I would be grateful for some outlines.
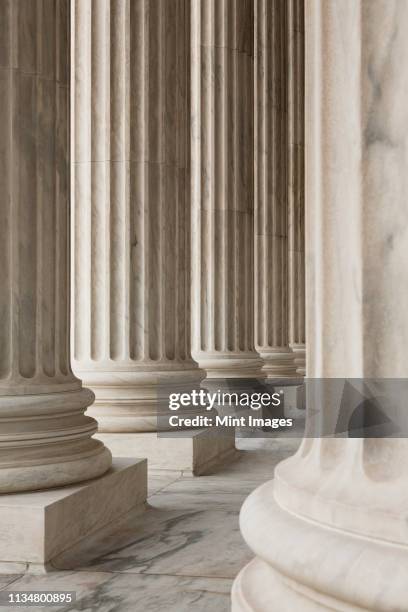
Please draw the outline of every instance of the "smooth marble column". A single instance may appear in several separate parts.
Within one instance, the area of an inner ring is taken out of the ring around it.
[[[306,221],[307,269],[307,375],[313,378],[408,378],[408,344],[406,264],[408,241],[407,175],[408,143],[408,81],[405,66],[408,61],[408,3],[396,0],[314,0],[307,3],[306,35],[307,217]],[[257,557],[237,577],[233,592],[233,610],[345,610],[406,610],[408,593],[407,469],[408,445],[406,438],[313,438],[305,438],[297,454],[277,466],[274,481],[265,484],[248,498],[241,513],[241,530]],[[319,408],[323,425],[337,419],[329,404]],[[308,429],[312,421],[314,407],[308,405]]]
[[[289,200],[288,205],[288,247],[289,251],[288,268],[289,341],[291,348],[295,355],[296,374],[304,377],[306,369],[305,306],[305,210],[304,129],[304,18],[305,0],[288,0],[287,6],[288,16],[288,167]]]
[[[261,375],[262,362],[254,347],[253,301],[254,297],[253,232],[253,2],[245,0],[191,0],[192,19],[191,98],[192,132],[191,148],[192,180],[192,343],[194,357],[210,378],[255,378]]]
[[[288,103],[287,88],[288,42],[287,10],[286,3],[279,0],[256,0],[255,53],[255,262],[255,347],[265,362],[264,370],[269,378],[292,378],[296,376],[293,351],[289,348],[288,308]]]
[[[189,12],[186,0],[157,1],[153,0],[78,0],[76,4],[75,39],[75,121],[74,130],[75,214],[73,228],[74,259],[73,340],[74,369],[95,392],[96,401],[90,413],[97,418],[101,432],[148,432],[157,430],[157,400],[161,384],[167,391],[182,385],[197,385],[204,375],[190,355],[190,271],[189,126]]]
[[[31,0],[3,0],[0,6],[0,225],[0,493],[49,488],[83,481],[105,473],[111,465],[111,455],[102,443],[92,438],[97,426],[95,420],[83,413],[93,400],[93,393],[84,387],[71,371],[69,344],[69,162],[69,3],[65,0],[53,1]]]

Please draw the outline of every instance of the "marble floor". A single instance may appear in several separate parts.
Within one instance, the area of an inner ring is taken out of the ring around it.
[[[276,439],[238,439],[237,445],[241,450],[239,458],[233,463],[212,475],[193,478],[176,473],[149,474],[150,491],[146,511],[116,525],[115,530],[100,546],[98,559],[90,557],[89,552],[85,549],[58,560],[60,570],[43,575],[17,575],[0,576],[0,590],[28,591],[76,591],[76,602],[68,605],[45,607],[50,612],[86,611],[111,612],[222,612],[230,610],[230,593],[232,582],[238,571],[253,557],[240,536],[238,523],[239,511],[244,499],[252,490],[272,476],[274,464],[293,453],[301,438],[280,438]],[[27,607],[14,606],[11,610],[27,610]]]

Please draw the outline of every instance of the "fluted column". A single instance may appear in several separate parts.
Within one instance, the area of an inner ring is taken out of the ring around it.
[[[226,377],[251,378],[260,375],[262,362],[254,348],[253,311],[253,34],[253,2],[246,0],[192,0],[192,56],[191,60],[192,152],[192,330],[193,356],[206,371],[209,377]]]
[[[305,332],[305,209],[304,200],[305,186],[304,163],[304,30],[304,8],[305,0],[288,0],[287,6],[288,16],[288,149],[289,156],[288,161],[289,206],[288,215],[288,247],[289,251],[288,272],[289,339],[290,346],[295,355],[296,375],[305,375],[306,343]]]
[[[111,466],[111,456],[102,443],[92,439],[97,423],[83,413],[93,400],[92,392],[84,388],[71,371],[69,344],[69,247],[68,243],[69,199],[69,4],[67,0],[45,1],[4,0],[0,5],[0,230],[0,493],[53,487],[86,480],[103,473]]]
[[[307,3],[306,37],[307,197],[307,266],[308,378],[408,378],[406,256],[408,244],[407,172],[408,140],[408,93],[405,67],[408,61],[408,3],[397,0],[333,0],[314,0]],[[241,528],[245,538],[258,557],[240,573],[234,587],[234,610],[369,610],[406,610],[408,593],[407,469],[408,445],[407,439],[305,438],[297,454],[277,466],[274,481],[265,484],[248,498],[241,513]],[[319,433],[309,429],[312,423],[335,426],[338,415],[329,402],[308,407],[308,436]],[[390,413],[394,422],[406,423],[406,398],[401,396]]]
[[[288,116],[287,76],[288,62],[287,4],[281,0],[256,0],[255,51],[255,246],[255,336],[256,348],[265,362],[264,371],[271,378],[295,377],[296,373],[293,353],[289,346],[288,310]]]
[[[189,60],[189,12],[186,0],[77,0],[75,23],[75,146],[74,291],[74,368],[95,392],[96,400],[93,410],[102,431],[121,432],[156,431],[157,399],[159,385],[195,384],[204,377],[190,355],[190,316],[189,301],[190,279],[189,118],[188,74]]]

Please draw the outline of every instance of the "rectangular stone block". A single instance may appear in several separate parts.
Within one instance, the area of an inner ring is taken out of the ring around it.
[[[144,504],[147,496],[147,459],[133,459],[115,458],[111,469],[101,477],[81,484],[48,490],[5,495],[0,496],[0,572],[21,570],[20,564],[28,564],[29,568],[34,571],[47,568],[54,558],[76,545],[99,532],[103,538],[103,531],[121,516]]]
[[[195,475],[202,475],[210,473],[237,457],[239,453],[235,446],[235,433],[233,428],[226,428],[222,435],[207,429],[202,429],[192,432],[177,432],[166,434],[166,438],[155,433],[98,433],[95,437],[100,439],[111,451],[114,456],[131,457],[137,455],[147,457],[149,469],[177,471]]]

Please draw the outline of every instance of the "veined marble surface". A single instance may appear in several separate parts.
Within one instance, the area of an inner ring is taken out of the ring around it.
[[[238,516],[242,503],[249,493],[272,476],[276,463],[291,454],[298,441],[290,440],[243,439],[238,441],[242,452],[237,461],[216,474],[197,478],[181,476],[175,473],[149,475],[150,495],[146,512],[126,517],[117,526],[118,530],[98,545],[99,557],[91,559],[86,549],[77,548],[74,558],[61,557],[58,562],[60,571],[41,576],[29,575],[0,576],[0,590],[74,590],[78,594],[76,603],[64,606],[46,608],[51,612],[69,612],[97,610],[103,612],[204,612],[211,610],[226,612],[230,610],[230,592],[233,579],[252,556],[239,533]],[[112,538],[117,546],[113,553],[104,553],[112,547]],[[16,611],[27,608],[13,607]]]

